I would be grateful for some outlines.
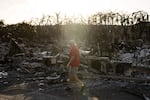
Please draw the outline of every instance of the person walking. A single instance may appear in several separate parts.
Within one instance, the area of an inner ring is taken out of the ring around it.
[[[76,84],[77,84],[77,86],[81,89],[84,85],[82,81],[78,78],[78,75],[77,75],[80,64],[80,57],[79,50],[74,40],[71,40],[70,43],[71,48],[69,54],[69,61],[67,65],[68,68],[69,66],[69,84],[71,89],[73,85]]]

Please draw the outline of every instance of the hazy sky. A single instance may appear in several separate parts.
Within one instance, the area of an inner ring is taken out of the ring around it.
[[[0,19],[3,19],[6,24],[7,22],[7,24],[20,22],[24,20],[30,20],[33,16],[33,18],[42,17],[43,14],[48,15],[52,15],[56,13],[54,12],[61,12],[62,14],[73,15],[73,14],[77,15],[82,14],[83,16],[89,14],[100,11],[104,12],[107,11],[124,12],[131,13],[135,11],[143,10],[149,13],[150,15],[150,8],[149,10],[150,0],[0,0]]]

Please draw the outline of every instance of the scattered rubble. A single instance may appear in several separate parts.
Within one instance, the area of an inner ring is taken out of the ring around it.
[[[3,78],[7,78],[8,74],[7,72],[3,71],[1,72],[0,73],[0,79]]]
[[[14,40],[10,47],[8,42],[0,44],[0,74],[1,90],[0,92],[4,92],[8,89],[12,90],[13,89],[8,86],[18,85],[16,84],[19,83],[25,82],[25,87],[23,86],[25,91],[27,90],[24,88],[30,88],[30,84],[35,90],[42,92],[46,91],[47,89],[50,85],[59,84],[65,84],[67,81],[67,70],[65,66],[66,66],[68,59],[68,55],[67,53],[68,49],[67,47],[63,47],[63,49],[54,44],[48,45],[50,44],[46,44],[26,43],[26,45],[21,45]],[[79,70],[79,76],[84,80],[82,81],[91,80],[98,80],[109,81],[111,85],[111,81],[116,81],[120,80],[129,82],[133,81],[134,83],[139,82],[144,83],[144,82],[148,84],[150,81],[150,50],[149,46],[145,46],[139,47],[133,51],[129,50],[127,49],[131,49],[126,45],[127,46],[122,45],[122,47],[117,47],[120,48],[117,53],[114,53],[113,57],[105,56],[92,55],[91,51],[89,51],[93,49],[84,50],[84,49],[80,50],[81,62],[81,66]],[[140,96],[146,100],[150,99],[150,96],[146,94],[142,91]],[[146,88],[140,87],[144,89]],[[127,90],[131,90],[133,89],[129,89]],[[102,84],[101,82],[99,85]]]

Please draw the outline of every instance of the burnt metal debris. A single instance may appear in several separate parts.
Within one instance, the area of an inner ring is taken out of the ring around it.
[[[9,91],[13,90],[18,91],[16,90],[23,91],[31,91],[35,90],[43,92],[48,91],[49,86],[53,86],[61,83],[65,87],[67,83],[67,68],[65,67],[68,60],[68,48],[65,46],[59,46],[56,44],[40,44],[35,42],[33,43],[29,43],[25,41],[21,43],[19,43],[14,39],[12,37],[10,42],[1,42],[0,45],[0,83],[1,93],[10,93]],[[136,82],[142,82],[142,84],[146,84],[149,88],[150,76],[150,45],[143,44],[138,40],[139,45],[135,45],[131,47],[126,41],[121,41],[120,44],[113,44],[112,48],[114,52],[106,51],[102,54],[96,50],[101,48],[97,47],[99,46],[95,46],[95,48],[84,47],[85,49],[80,49],[81,62],[81,66],[79,72],[79,76],[85,81],[89,79],[91,80],[93,79],[106,81],[109,80],[113,81],[114,80],[118,81],[119,80],[133,82],[136,87]],[[121,87],[124,92],[135,94],[145,99],[145,100],[149,100],[150,95],[142,91],[138,95],[136,88],[132,89],[130,85],[125,85],[128,87]],[[144,88],[145,85],[141,86],[141,90]],[[33,88],[26,90],[27,86],[28,87]],[[9,96],[5,98],[13,98]],[[24,100],[23,97],[19,100]],[[21,82],[23,84],[17,84]],[[91,88],[93,85],[91,83]],[[132,92],[131,90],[136,90]],[[2,95],[0,95],[1,100]],[[5,95],[2,96],[5,97]],[[53,91],[52,87],[51,88]]]

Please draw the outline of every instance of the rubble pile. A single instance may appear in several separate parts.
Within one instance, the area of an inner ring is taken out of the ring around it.
[[[60,53],[55,50],[58,48],[54,48],[52,47],[56,44],[51,45],[45,44],[47,45],[41,45],[37,43],[32,44],[28,43],[25,45],[20,44],[14,40],[14,42],[13,44],[8,42],[2,43],[0,45],[0,58],[0,79],[1,85],[0,83],[1,88],[5,88],[2,86],[8,86],[13,84],[16,83],[24,81],[39,81],[38,84],[42,84],[41,81],[44,81],[44,84],[48,84],[61,83],[66,81],[67,71],[66,73],[65,64],[65,60],[66,60],[68,56],[64,54],[58,54]],[[12,82],[12,80],[16,81],[17,82]],[[17,50],[25,50],[23,51],[19,51]],[[48,45],[49,47],[46,46]]]
[[[48,43],[50,42],[44,43],[24,41],[24,43],[19,43],[14,40],[13,39],[13,43],[9,42],[1,43],[0,48],[0,85],[1,92],[6,93],[12,90],[33,91],[37,90],[38,91],[47,92],[50,87],[55,86],[62,84],[62,85],[66,86],[67,78],[68,75],[66,65],[68,61],[68,52],[69,48],[66,46],[61,46],[56,43]],[[79,70],[79,77],[88,84],[91,83],[86,80],[108,81],[110,82],[121,80],[134,81],[135,83],[139,80],[148,84],[150,81],[150,76],[149,72],[150,68],[150,49],[148,45],[143,45],[140,47],[136,47],[136,49],[132,50],[127,46],[119,46],[118,52],[114,52],[113,56],[109,57],[108,55],[106,56],[93,55],[93,48],[86,47],[80,48],[81,66]],[[93,83],[88,86],[93,88]],[[150,97],[142,91],[146,97]],[[13,89],[9,86],[14,86]],[[98,54],[96,51],[94,54]],[[25,86],[27,88],[21,88]],[[7,90],[8,87],[11,90]],[[13,85],[18,85],[18,87]]]
[[[122,48],[118,49],[118,51],[112,58],[111,63],[116,64],[117,62],[117,65],[116,66],[120,64],[124,64],[122,63],[127,64],[131,66],[126,70],[126,72],[125,73],[129,75],[130,76],[140,77],[139,76],[141,73],[142,75],[141,77],[149,78],[150,72],[150,58],[149,60],[150,54],[150,45],[143,44],[143,42],[139,42],[138,40],[138,44],[134,45],[132,45],[132,48],[128,48],[130,47],[127,43],[126,46],[124,42]],[[130,70],[130,74],[128,73],[126,73],[127,71],[129,72]],[[134,49],[134,50],[132,49],[133,47]]]

